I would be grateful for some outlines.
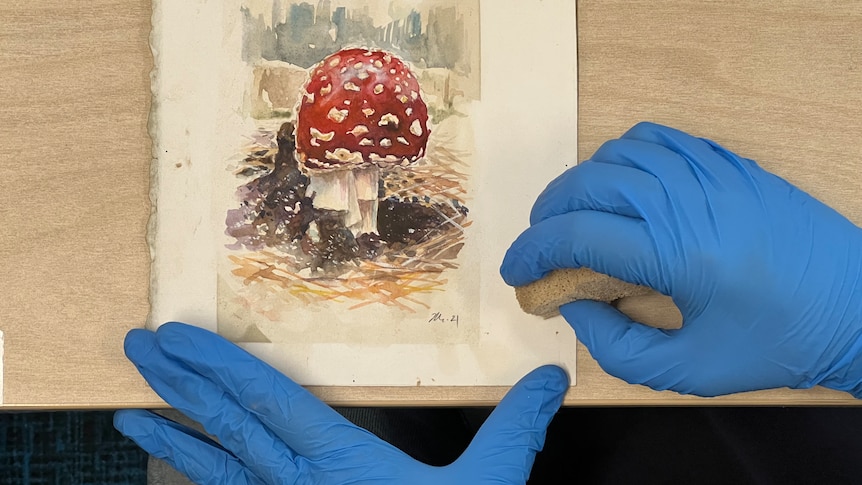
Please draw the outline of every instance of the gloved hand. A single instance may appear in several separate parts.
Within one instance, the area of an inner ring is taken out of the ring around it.
[[[587,267],[628,282],[648,286],[671,297],[683,315],[683,328],[665,331],[634,322],[608,304],[583,300],[562,306],[560,311],[603,370],[630,383],[704,396],[778,387],[805,388],[817,385],[862,394],[862,231],[840,214],[779,177],[711,141],[652,123],[639,123],[618,139],[606,142],[590,159],[573,167],[551,182],[533,205],[529,227],[511,244],[500,270],[508,285],[525,285],[558,268]]]
[[[569,383],[566,373],[557,366],[543,366],[531,372],[511,389],[483,425],[466,451],[451,466],[435,467],[422,464],[362,428],[357,427],[280,372],[214,333],[184,324],[167,323],[154,332],[133,329],[126,337],[125,351],[147,381],[165,401],[194,420],[219,439],[220,445],[192,430],[146,411],[132,410],[117,411],[114,426],[149,453],[164,460],[198,484],[295,484],[401,483],[419,484],[464,483],[526,483],[537,451],[543,447],[547,426],[559,407]]]

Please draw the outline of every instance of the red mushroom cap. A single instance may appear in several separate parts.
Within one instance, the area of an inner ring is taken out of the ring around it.
[[[298,110],[296,130],[296,145],[299,162],[308,172],[344,169],[368,168],[374,165],[383,168],[408,164],[423,156],[429,135],[427,107],[422,98],[419,83],[407,65],[389,52],[356,48],[342,50],[328,56],[311,70],[311,77],[304,87]]]

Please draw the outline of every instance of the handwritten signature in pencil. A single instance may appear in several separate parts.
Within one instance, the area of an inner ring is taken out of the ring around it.
[[[453,315],[445,314],[445,315],[441,312],[433,312],[427,323],[455,323],[456,327],[459,325],[460,318],[458,314],[451,314]]]

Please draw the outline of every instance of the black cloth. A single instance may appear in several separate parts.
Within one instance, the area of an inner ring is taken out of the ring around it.
[[[529,484],[842,484],[862,483],[862,407],[665,407],[627,408],[562,408],[550,425],[544,449],[537,456]],[[342,414],[418,459],[430,464],[445,465],[458,457],[491,410],[482,408],[459,409],[339,408]]]

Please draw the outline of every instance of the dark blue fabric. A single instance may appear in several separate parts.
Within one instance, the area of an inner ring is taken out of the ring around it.
[[[113,412],[81,412],[65,411],[61,412],[10,412],[0,413],[0,485],[97,485],[145,485],[147,480],[147,454],[115,430],[112,424]]]

